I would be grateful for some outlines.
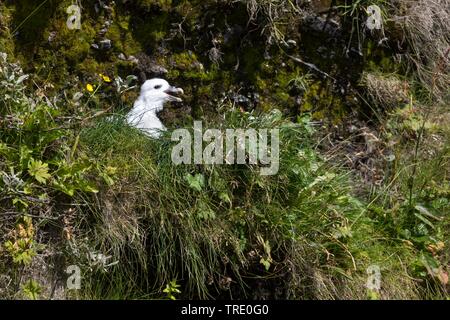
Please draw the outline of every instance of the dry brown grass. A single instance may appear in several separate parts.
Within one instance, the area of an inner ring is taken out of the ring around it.
[[[379,106],[383,106],[385,108],[394,108],[399,106],[408,102],[410,93],[409,92],[409,85],[407,81],[404,81],[393,75],[388,75],[377,73],[364,73],[362,77],[362,83],[367,89],[369,95],[372,101]]]
[[[410,51],[407,56],[410,63],[412,63],[416,70],[419,78],[429,89],[436,98],[444,98],[448,93],[448,89],[450,86],[450,69],[449,65],[450,51],[450,0],[401,0],[398,8],[398,15],[395,19],[397,23],[403,30],[405,38],[409,45]]]
[[[246,3],[249,16],[249,22],[254,21],[259,17],[264,21],[264,25],[262,27],[262,33],[266,35],[268,43],[285,43],[285,37],[287,29],[291,26],[295,24],[295,21],[299,22],[302,12],[296,1],[288,0],[241,0]]]

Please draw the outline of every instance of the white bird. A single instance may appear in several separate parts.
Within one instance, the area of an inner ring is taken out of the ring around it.
[[[164,103],[168,101],[182,102],[182,99],[170,94],[184,94],[183,90],[172,86],[164,79],[155,78],[150,80],[145,81],[141,88],[140,94],[138,98],[135,102],[132,110],[128,113],[126,118],[129,125],[139,129],[149,136],[155,138],[159,138],[162,132],[166,130],[165,126],[161,122],[156,113],[162,111]]]

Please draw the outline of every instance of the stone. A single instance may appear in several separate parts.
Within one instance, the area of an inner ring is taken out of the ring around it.
[[[102,50],[107,50],[111,49],[112,45],[111,40],[107,39],[106,39],[99,41],[99,48]]]

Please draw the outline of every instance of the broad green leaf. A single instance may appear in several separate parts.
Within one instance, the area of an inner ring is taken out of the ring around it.
[[[424,215],[439,221],[441,220],[441,218],[434,215],[429,212],[429,210],[424,207],[420,205],[416,205],[415,208],[417,210],[423,215]]]
[[[51,176],[48,172],[49,168],[48,169],[48,164],[41,162],[43,161],[31,159],[28,165],[28,170],[29,174],[35,178],[38,182],[45,184],[46,182]]]

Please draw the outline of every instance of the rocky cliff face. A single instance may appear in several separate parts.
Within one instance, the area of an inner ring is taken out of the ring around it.
[[[297,1],[297,7],[290,1],[198,1],[194,0],[176,1],[151,0],[131,1],[79,1],[80,15],[80,28],[70,29],[67,23],[77,23],[75,11],[67,12],[73,1],[25,1],[6,1],[0,5],[2,39],[0,44],[10,57],[19,58],[27,71],[35,73],[35,82],[41,86],[72,96],[85,89],[86,84],[97,84],[101,82],[100,73],[114,80],[105,84],[97,93],[94,108],[113,109],[129,108],[136,96],[136,90],[130,90],[120,95],[121,105],[109,100],[108,90],[118,89],[115,79],[134,75],[138,77],[137,85],[150,77],[163,77],[185,89],[186,95],[183,107],[165,113],[163,117],[176,124],[182,121],[214,114],[220,102],[229,99],[242,108],[267,110],[275,106],[291,116],[310,111],[317,118],[330,117],[335,120],[359,105],[355,89],[366,61],[368,51],[357,38],[351,24],[330,9],[331,1]]]

